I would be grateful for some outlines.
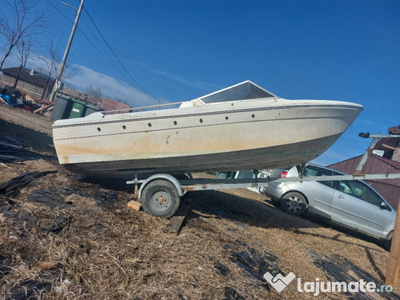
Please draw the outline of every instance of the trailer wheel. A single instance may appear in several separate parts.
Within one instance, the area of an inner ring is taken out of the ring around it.
[[[169,182],[168,180],[158,179],[150,182],[145,186],[142,192],[141,202],[144,210],[145,211],[150,214],[159,217],[168,218],[174,215],[180,205],[180,197],[173,183]]]

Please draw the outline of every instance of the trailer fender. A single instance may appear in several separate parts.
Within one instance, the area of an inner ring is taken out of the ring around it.
[[[157,179],[163,179],[168,181],[172,183],[175,187],[180,197],[181,195],[181,198],[184,194],[184,192],[181,185],[177,179],[171,175],[167,174],[155,174],[144,180],[140,187],[139,192],[139,199],[142,195],[142,192],[145,186],[150,182]]]

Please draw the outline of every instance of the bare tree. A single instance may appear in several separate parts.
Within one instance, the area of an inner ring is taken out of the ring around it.
[[[23,38],[19,44],[17,44],[17,48],[19,55],[22,67],[25,68],[29,57],[32,44],[31,40],[29,38],[27,42],[26,43],[24,39]]]
[[[44,54],[39,57],[41,64],[38,68],[41,72],[51,77],[55,76],[58,72],[62,58],[61,52],[57,44],[56,46],[53,41],[50,41],[47,49]],[[64,69],[61,80],[64,80],[72,77],[78,73],[78,69],[71,64],[67,62],[64,67]]]
[[[52,40],[49,44],[45,54],[44,54],[38,57],[41,62],[40,66],[38,66],[38,70],[43,73],[47,75],[49,77],[53,77],[57,72],[58,68],[58,64],[61,59],[61,56],[59,51],[57,47],[55,47],[53,42]]]
[[[89,87],[86,87],[85,93],[89,96],[90,96],[100,99],[102,98],[102,92],[100,88],[96,88],[91,85],[87,86]]]
[[[31,41],[28,41],[26,44],[24,40],[22,40],[18,45],[17,43],[17,47],[21,62],[13,87],[16,88],[19,80],[20,75],[23,69],[26,65],[30,52],[31,45]]]
[[[4,46],[5,53],[0,62],[0,69],[2,69],[5,61],[15,46],[19,44],[23,38],[28,39],[37,34],[42,33],[46,27],[47,19],[46,17],[47,11],[40,11],[37,9],[39,0],[6,0],[2,5],[1,17],[0,20],[0,35],[4,36],[6,42]],[[8,8],[8,11],[3,11],[4,7]]]
[[[58,47],[51,40],[45,54],[41,55],[39,58],[41,62],[40,66],[38,66],[38,70],[49,77],[48,78],[42,97],[45,97],[46,93],[51,77],[55,77],[59,70],[60,64],[62,58],[61,53]],[[79,71],[72,65],[68,63],[64,66],[64,71],[62,75],[62,81],[75,75]]]
[[[83,93],[83,92],[80,91],[76,89],[71,86],[65,85],[61,91],[62,93],[72,96],[77,96]]]

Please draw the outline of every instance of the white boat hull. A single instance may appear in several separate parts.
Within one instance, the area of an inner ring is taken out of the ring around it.
[[[266,98],[241,101],[235,101],[196,106],[196,101],[189,107],[112,115],[93,114],[85,118],[56,121],[53,126],[53,137],[59,161],[72,171],[93,176],[132,176],[136,173],[141,174],[240,170],[285,167],[312,160],[331,146],[351,124],[363,109],[361,105],[346,102],[307,100],[286,100],[278,98]]]

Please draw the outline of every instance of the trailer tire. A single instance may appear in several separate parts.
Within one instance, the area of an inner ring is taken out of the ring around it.
[[[174,184],[167,180],[162,179],[158,179],[150,182],[143,188],[141,200],[142,206],[145,211],[150,214],[155,216],[164,218],[168,218],[174,215],[180,205],[180,197],[177,190],[174,185]]]

